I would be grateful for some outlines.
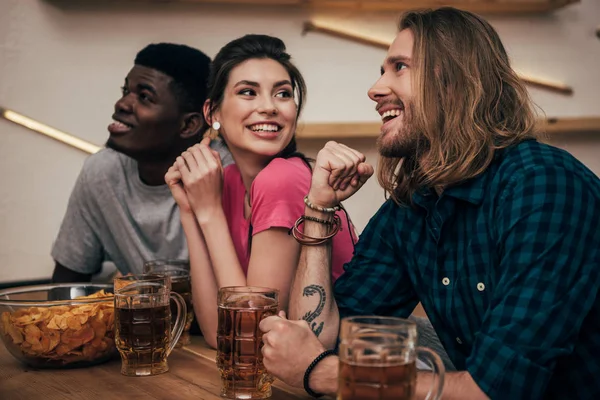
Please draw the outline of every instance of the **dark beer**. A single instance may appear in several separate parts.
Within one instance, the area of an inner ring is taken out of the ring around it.
[[[132,369],[146,371],[148,375],[166,372],[168,368],[166,363],[170,339],[171,313],[167,304],[160,306],[152,307],[145,305],[138,308],[115,308],[115,339],[116,345],[122,357],[122,370]]]
[[[259,328],[259,324],[262,319],[277,313],[278,307],[276,300],[263,297],[258,299],[242,300],[227,306],[218,306],[218,344],[217,363],[222,379],[222,396],[233,398],[259,399],[270,396],[273,379],[263,366],[261,349],[263,345],[262,338],[262,332]]]
[[[339,381],[338,400],[412,400],[415,394],[416,378],[416,366],[415,362],[403,364],[394,364],[386,363],[382,365],[380,359],[369,358],[365,357],[358,362],[350,362],[340,359],[339,368]]]

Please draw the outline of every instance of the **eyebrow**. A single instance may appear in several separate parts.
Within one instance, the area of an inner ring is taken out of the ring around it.
[[[393,65],[398,63],[399,62],[405,63],[406,64],[410,64],[411,62],[411,58],[407,56],[402,55],[399,55],[395,56],[391,56],[386,59],[384,65]],[[383,74],[384,70],[383,64],[380,68],[381,74]]]
[[[234,85],[234,88],[242,85],[246,85],[254,87],[260,87],[260,84],[257,82],[245,80],[241,80]],[[279,87],[285,85],[291,85],[291,82],[288,80],[283,80],[276,82],[273,87]]]
[[[152,93],[152,94],[157,95],[157,93],[156,89],[152,86],[148,84],[142,83],[138,83],[137,85],[137,89],[140,90],[146,90]]]
[[[152,85],[144,83],[138,83],[135,87],[139,90],[147,90],[152,93],[152,94],[157,95],[157,91],[156,90]],[[124,85],[127,87],[129,84],[129,79],[126,77],[124,80]]]

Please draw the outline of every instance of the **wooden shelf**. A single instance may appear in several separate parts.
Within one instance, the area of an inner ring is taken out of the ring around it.
[[[583,133],[594,133],[600,135],[600,117],[585,117],[580,118],[549,118],[542,123],[543,128],[549,135],[558,134]]]
[[[378,136],[380,132],[381,123],[312,123],[300,124],[298,130],[298,138],[307,139],[324,139],[355,138],[374,138]],[[587,133],[600,135],[600,117],[592,117],[570,118],[551,118],[540,122],[542,128],[547,134],[551,136],[559,134],[574,134]]]
[[[177,2],[219,4],[232,4],[266,6],[292,6],[301,7],[317,11],[336,10],[363,12],[371,11],[376,12],[399,12],[411,9],[434,8],[445,6],[450,6],[482,14],[526,14],[551,12],[571,4],[580,2],[580,0],[137,0],[151,3],[166,2]]]

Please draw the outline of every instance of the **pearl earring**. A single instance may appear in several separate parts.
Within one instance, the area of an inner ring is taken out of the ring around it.
[[[218,121],[214,121],[216,122],[213,122],[212,127],[215,131],[218,131],[220,129],[221,125]]]

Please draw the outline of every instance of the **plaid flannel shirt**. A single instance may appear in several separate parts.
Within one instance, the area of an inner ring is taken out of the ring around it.
[[[439,197],[432,191],[421,191],[413,196],[414,207],[400,207],[390,200],[383,205],[362,233],[352,261],[345,266],[346,272],[336,282],[334,292],[341,317],[355,315],[379,315],[407,317],[420,300],[456,369],[468,371],[482,390],[492,399],[600,399],[600,179],[566,152],[531,139],[498,152],[489,168],[478,177],[446,189]]]

